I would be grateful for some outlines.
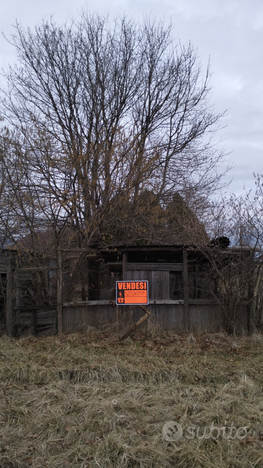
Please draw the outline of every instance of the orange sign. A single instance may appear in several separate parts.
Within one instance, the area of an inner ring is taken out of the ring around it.
[[[116,281],[116,305],[139,305],[148,304],[148,281],[131,281],[127,282],[123,281]]]

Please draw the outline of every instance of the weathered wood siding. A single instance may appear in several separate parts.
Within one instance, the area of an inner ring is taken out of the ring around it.
[[[190,329],[185,330],[184,317],[184,306],[183,301],[176,303],[171,303],[174,301],[169,301],[170,303],[164,304],[150,304],[146,307],[152,312],[147,324],[148,330],[164,330],[176,333],[193,331],[194,332],[207,331],[212,332],[222,330],[224,323],[224,316],[222,310],[215,304],[198,305],[194,304],[189,304],[190,312]],[[116,316],[116,305],[93,305],[91,300],[89,306],[63,306],[63,333],[84,332],[90,326],[94,327],[101,331],[106,330],[115,332],[117,329]],[[131,324],[136,322],[142,315],[142,311],[137,306],[119,306],[119,329],[120,333],[126,330]],[[143,324],[142,329],[146,329],[146,323]]]
[[[134,270],[127,270],[126,277],[127,281],[140,280],[148,280],[149,284],[149,300],[170,299],[170,286],[169,271],[165,271],[161,270],[162,271],[140,270],[142,271]]]
[[[14,324],[16,331],[16,335],[52,335],[56,334],[57,330],[57,313],[56,308],[44,308],[38,307],[40,308],[24,309],[16,309],[14,313]]]

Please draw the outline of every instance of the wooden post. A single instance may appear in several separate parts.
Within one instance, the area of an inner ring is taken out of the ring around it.
[[[14,327],[13,306],[13,272],[11,258],[10,261],[7,272],[6,283],[6,331],[7,335],[12,336],[14,336]]]
[[[126,253],[123,253],[122,258],[122,279],[123,281],[127,279],[126,276],[126,269],[127,257]]]
[[[82,301],[86,301],[87,299],[86,289],[85,284],[85,279],[83,271],[81,271],[80,274],[81,283],[82,293]]]
[[[21,290],[20,281],[18,277],[16,277],[14,282],[15,284],[15,318],[16,332],[19,336],[21,332],[21,326],[20,322],[18,325],[18,320],[16,320],[19,316],[20,318],[21,308]]]
[[[123,341],[124,340],[134,332],[145,320],[149,318],[150,314],[150,312],[146,307],[142,305],[138,305],[145,313],[145,315],[134,324],[129,331],[124,334],[120,339],[119,341]]]
[[[62,311],[63,293],[62,272],[62,254],[60,248],[58,246],[57,257],[58,255],[58,260],[57,281],[57,327],[58,335],[61,336],[63,332],[63,320]]]
[[[117,304],[116,307],[116,314],[117,330],[117,338],[119,341],[119,309]]]
[[[87,255],[86,263],[87,267],[86,282],[86,299],[88,302],[89,298],[89,259]]]
[[[183,282],[184,302],[184,325],[185,331],[189,330],[191,327],[191,332],[192,330],[192,324],[190,324],[189,303],[189,291],[188,272],[187,251],[188,250],[183,250]]]

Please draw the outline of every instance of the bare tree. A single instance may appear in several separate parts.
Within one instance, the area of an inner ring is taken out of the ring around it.
[[[96,240],[107,218],[117,212],[127,203],[138,204],[145,189],[153,192],[161,204],[166,205],[175,193],[209,194],[219,183],[217,168],[223,154],[212,145],[211,138],[218,125],[220,117],[209,104],[209,69],[202,73],[195,50],[191,46],[183,47],[174,45],[171,40],[171,28],[166,29],[160,24],[145,22],[141,27],[125,18],[110,24],[107,18],[83,14],[79,21],[61,27],[50,21],[45,21],[31,32],[17,25],[12,41],[17,52],[18,64],[6,71],[7,88],[2,93],[1,114],[5,117],[8,126],[14,129],[23,154],[23,175],[33,204],[25,206],[27,222],[35,229],[36,217],[57,232],[75,232],[80,246],[87,246]]]

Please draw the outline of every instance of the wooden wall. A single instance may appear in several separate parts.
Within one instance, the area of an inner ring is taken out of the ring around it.
[[[13,288],[13,264],[12,259],[13,255],[8,251],[0,251],[0,271],[1,275],[5,275],[6,279],[6,286],[5,291],[1,291],[3,301],[4,309],[1,313],[1,324],[0,328],[7,334],[11,336],[14,334],[13,306],[14,301]]]
[[[214,332],[224,329],[225,321],[224,314],[219,305],[211,300],[189,300],[188,282],[187,253],[185,250],[182,256],[183,263],[136,263],[128,262],[124,255],[123,268],[123,280],[149,280],[149,296],[150,304],[147,306],[151,314],[149,319],[142,325],[142,330],[166,330],[174,333],[187,332]],[[57,297],[57,308],[53,307],[29,308],[22,313],[18,311],[18,307],[14,308],[14,291],[15,287],[12,263],[8,257],[0,254],[0,268],[7,276],[6,314],[5,319],[6,333],[12,335],[14,331],[18,334],[24,330],[28,333],[39,333],[53,334],[57,332],[64,333],[84,332],[90,326],[102,331],[116,332],[123,333],[142,316],[142,312],[137,306],[118,306],[118,314],[114,300],[89,301],[74,303],[63,303],[63,282],[61,273]],[[183,300],[172,300],[170,296],[170,272],[181,272],[183,283]],[[245,312],[240,321],[240,332],[247,332],[247,320]],[[15,272],[18,279],[19,272]]]
[[[170,263],[157,264],[145,263],[126,263],[126,280],[130,281],[135,280],[148,280],[149,284],[149,297],[150,301],[163,299],[164,300],[170,299],[170,271],[182,271],[183,269],[182,264]]]
[[[213,332],[222,330],[224,325],[224,317],[222,312],[217,304],[208,304],[202,305],[190,304],[190,328],[185,329],[184,310],[184,306],[183,301],[170,301],[166,304],[159,300],[156,304],[150,303],[147,307],[151,313],[147,326],[145,322],[141,329],[144,329],[148,326],[148,331],[166,330],[175,333],[204,331]],[[117,315],[116,305],[106,304],[92,304],[91,300],[89,305],[77,306],[63,306],[63,333],[84,332],[90,325],[101,331],[106,330],[116,332],[117,328],[117,320],[119,320],[118,326],[120,333],[124,333],[131,324],[136,322],[143,314],[141,310],[135,306],[119,306]]]

